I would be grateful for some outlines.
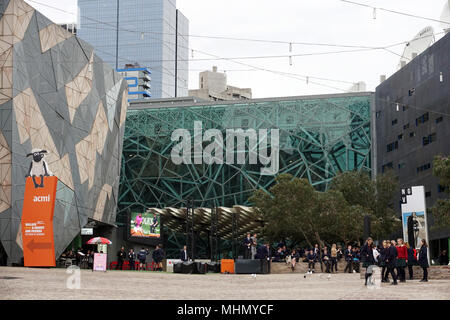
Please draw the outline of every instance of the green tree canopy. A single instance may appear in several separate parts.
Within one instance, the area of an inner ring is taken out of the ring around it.
[[[450,199],[439,199],[436,203],[432,210],[432,214],[434,222],[432,229],[450,228]],[[450,158],[442,156],[435,156],[433,163],[433,174],[439,178],[439,182],[441,186],[443,186],[446,193],[450,193]]]
[[[355,241],[359,242],[363,234],[363,225],[364,215],[368,214],[372,216],[374,234],[390,233],[401,224],[395,216],[395,212],[392,208],[392,201],[398,186],[395,179],[392,175],[384,175],[373,181],[367,173],[361,172],[347,172],[338,175],[334,178],[330,189],[325,192],[316,191],[306,179],[295,178],[288,174],[281,174],[276,179],[276,183],[269,189],[269,193],[262,190],[257,190],[250,199],[255,209],[262,217],[265,222],[263,234],[270,241],[289,240],[294,244],[305,241],[311,246],[315,243],[319,243],[322,247],[325,243],[341,242],[346,243]]]

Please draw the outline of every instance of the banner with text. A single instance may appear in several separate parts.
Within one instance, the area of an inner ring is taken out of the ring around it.
[[[55,256],[53,226],[53,221],[57,184],[58,178],[52,175],[51,177],[45,177],[45,184],[41,187],[35,187],[31,177],[26,178],[26,182],[21,222],[24,259],[24,266],[55,266]]]

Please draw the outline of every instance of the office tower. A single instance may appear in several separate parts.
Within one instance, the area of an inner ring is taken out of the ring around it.
[[[79,37],[85,40],[93,45],[101,58],[117,69],[122,69],[127,64],[138,64],[152,71],[152,98],[158,98],[188,96],[188,61],[189,55],[188,42],[189,22],[181,12],[176,10],[176,0],[129,0],[125,1],[111,0],[78,0],[80,16],[80,24],[77,31]]]

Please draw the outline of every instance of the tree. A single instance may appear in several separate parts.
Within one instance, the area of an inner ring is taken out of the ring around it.
[[[439,229],[441,228],[446,229],[450,228],[450,199],[439,199],[433,207],[432,212],[434,223],[432,229]],[[445,157],[438,155],[440,156],[435,156],[433,163],[433,175],[439,178],[439,182],[441,186],[443,186],[446,193],[450,193],[450,161],[449,157]]]
[[[306,179],[293,178],[291,174],[281,174],[276,179],[276,184],[269,189],[270,194],[260,189],[255,191],[250,199],[257,213],[261,214],[265,224],[263,231],[264,236],[271,241],[276,241],[290,239],[293,243],[297,243],[304,239],[311,245],[312,238],[311,231],[311,224],[307,222],[313,213],[314,207],[317,203],[316,198],[316,192]]]
[[[330,189],[340,191],[349,205],[355,210],[355,217],[361,219],[360,221],[354,221],[354,225],[359,227],[363,225],[363,219],[364,215],[370,215],[372,223],[372,235],[376,238],[380,239],[384,236],[389,235],[400,228],[401,224],[394,209],[394,203],[398,188],[398,183],[396,178],[392,171],[379,175],[373,181],[370,177],[369,173],[362,171],[348,171],[337,175],[332,181]],[[357,215],[362,214],[362,216]]]

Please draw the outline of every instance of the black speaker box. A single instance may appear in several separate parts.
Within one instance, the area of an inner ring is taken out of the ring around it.
[[[220,273],[221,264],[218,262],[211,262],[207,264],[207,271],[210,272],[216,273]]]
[[[182,265],[181,269],[181,273],[186,274],[190,274],[195,272],[195,264],[192,262],[183,262]]]
[[[198,262],[194,262],[194,273],[199,274],[205,274],[207,271],[207,264],[205,263]]]
[[[265,260],[261,260],[257,259],[253,260],[247,259],[237,259],[235,262],[235,273],[238,274],[257,274],[268,273],[268,262]]]
[[[182,264],[184,263],[180,262],[179,263],[175,263],[173,267],[173,272],[176,273],[182,273]]]

